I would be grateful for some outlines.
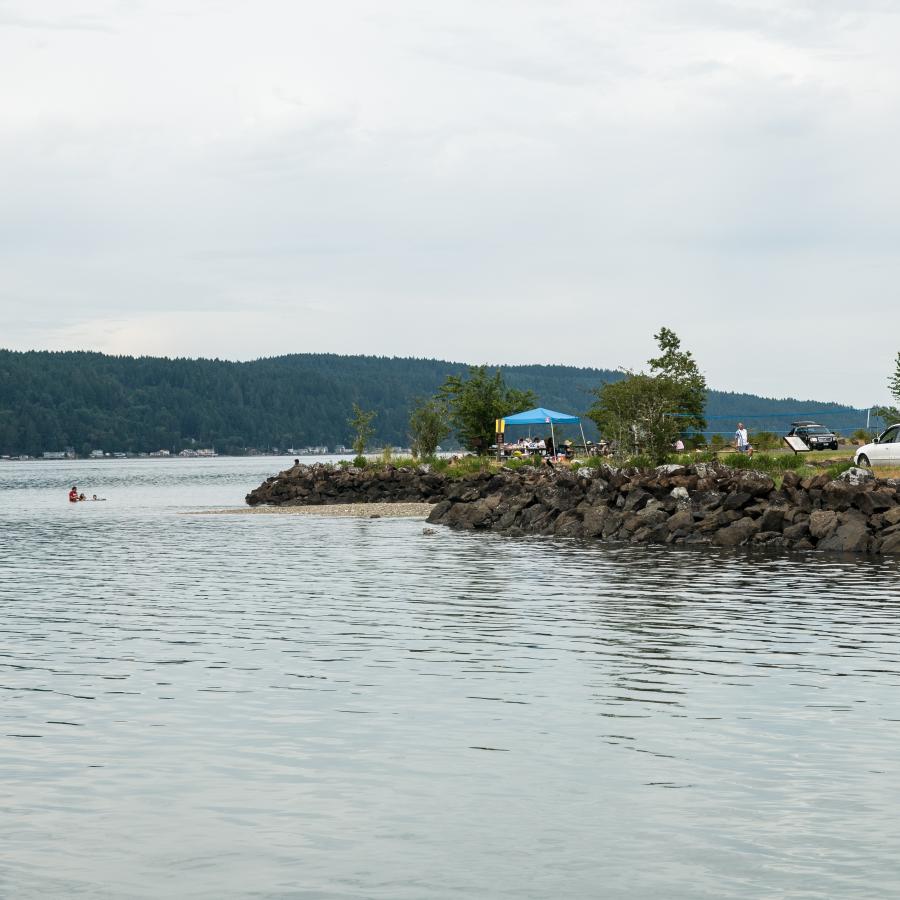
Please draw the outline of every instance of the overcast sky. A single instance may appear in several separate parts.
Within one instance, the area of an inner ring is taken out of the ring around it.
[[[305,350],[435,357],[475,362],[534,362],[639,368],[653,350],[652,333],[663,323],[675,329],[717,388],[864,404],[889,400],[886,382],[900,346],[900,4],[894,0],[552,0],[454,0],[446,3],[265,0],[0,0],[0,346],[245,359]]]

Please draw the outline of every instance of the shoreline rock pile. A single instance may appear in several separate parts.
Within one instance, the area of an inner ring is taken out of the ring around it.
[[[326,466],[300,466],[271,478],[247,496],[247,503],[285,505],[403,501],[436,503],[427,522],[465,530],[485,530],[512,535],[546,535],[642,543],[731,547],[750,545],[839,552],[900,554],[900,480],[877,481],[869,470],[851,469],[835,480],[824,474],[802,479],[789,470],[778,489],[771,477],[754,470],[732,469],[714,464],[663,466],[653,470],[619,469],[610,467],[548,470],[531,469],[487,471],[455,478],[431,472],[426,468],[333,469]]]

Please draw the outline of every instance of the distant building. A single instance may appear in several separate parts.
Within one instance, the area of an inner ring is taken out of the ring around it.
[[[89,455],[89,458],[94,459],[102,459],[104,456],[104,452],[99,449],[95,450],[92,450]]]
[[[149,455],[151,457],[170,457],[172,453],[168,450],[164,449],[159,449],[161,450],[150,452]]]
[[[64,459],[68,457],[65,451],[44,451],[42,455],[42,459]]]

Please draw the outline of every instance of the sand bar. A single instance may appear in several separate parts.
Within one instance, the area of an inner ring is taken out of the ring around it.
[[[185,514],[222,515],[290,515],[332,517],[380,518],[426,518],[433,508],[433,504],[427,503],[399,502],[359,503],[280,507],[264,506],[198,510]]]

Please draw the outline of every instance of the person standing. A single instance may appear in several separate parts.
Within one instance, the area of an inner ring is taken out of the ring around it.
[[[752,459],[753,450],[749,442],[749,434],[743,423],[739,422],[735,434],[735,447],[739,453],[747,453]]]
[[[68,495],[69,502],[77,503],[79,498],[77,487],[73,485]]]

